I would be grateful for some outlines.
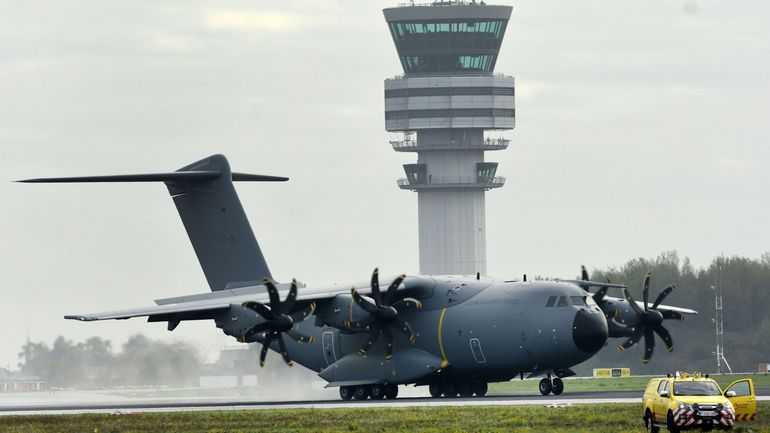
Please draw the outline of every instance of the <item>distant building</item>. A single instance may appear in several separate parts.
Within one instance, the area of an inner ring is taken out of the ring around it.
[[[45,381],[35,377],[5,377],[0,379],[0,393],[29,392],[36,392],[46,390]]]

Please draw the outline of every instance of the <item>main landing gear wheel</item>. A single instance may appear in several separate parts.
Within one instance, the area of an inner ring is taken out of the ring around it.
[[[459,393],[461,397],[466,398],[472,397],[474,394],[474,390],[472,384],[467,383],[469,384],[463,384],[458,387],[459,389]]]
[[[442,395],[447,398],[452,398],[457,396],[458,394],[458,388],[453,384],[445,384],[441,386],[442,390]]]
[[[348,386],[341,386],[339,389],[339,393],[342,400],[348,401],[352,399],[353,397],[353,391],[352,387]]]
[[[394,384],[390,384],[392,385],[387,385],[385,389],[385,398],[389,399],[390,400],[396,399],[398,394],[398,385]]]
[[[386,388],[384,385],[376,384],[371,386],[370,391],[370,398],[373,400],[381,400],[385,398],[386,392]]]
[[[440,398],[442,394],[442,390],[440,385],[438,384],[430,384],[429,387],[429,391],[430,395],[434,398]]]
[[[547,395],[551,393],[552,389],[552,385],[550,380],[546,378],[543,378],[539,383],[539,391],[540,391],[542,395]]]
[[[352,395],[353,399],[358,400],[366,400],[370,395],[370,389],[368,386],[364,385],[359,385],[361,386],[356,386],[354,387]]]
[[[473,388],[474,394],[478,397],[484,397],[486,394],[488,390],[488,384],[485,382],[482,382],[474,384]]]
[[[564,389],[564,385],[563,381],[559,378],[554,378],[552,381],[552,387],[551,392],[555,395],[561,395]]]

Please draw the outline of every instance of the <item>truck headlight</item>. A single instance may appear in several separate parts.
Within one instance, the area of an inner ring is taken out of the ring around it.
[[[676,403],[680,409],[691,410],[692,410],[692,408],[690,404],[680,401]]]
[[[734,413],[734,408],[731,402],[730,401],[726,401],[724,404],[724,409],[732,413]]]

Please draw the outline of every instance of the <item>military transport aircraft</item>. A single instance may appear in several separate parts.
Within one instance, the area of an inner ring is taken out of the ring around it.
[[[85,321],[147,317],[149,322],[166,322],[170,331],[186,320],[213,320],[218,328],[243,343],[262,343],[260,362],[263,366],[268,349],[276,350],[290,366],[293,360],[316,372],[332,387],[338,387],[342,399],[396,398],[399,384],[428,385],[431,396],[485,396],[488,383],[525,377],[544,376],[538,387],[542,394],[561,394],[565,387],[561,378],[575,374],[570,368],[589,359],[601,349],[609,338],[626,337],[620,349],[627,349],[645,337],[644,363],[652,357],[656,333],[671,352],[673,347],[670,333],[660,324],[667,319],[680,319],[697,311],[660,304],[675,287],[668,285],[650,305],[649,298],[650,274],[644,279],[642,303],[634,300],[625,285],[591,281],[584,267],[580,280],[532,281],[503,281],[480,276],[435,276],[405,275],[381,277],[376,268],[369,281],[324,287],[307,287],[295,280],[282,284],[274,281],[233,186],[233,181],[284,181],[288,178],[233,173],[225,156],[215,155],[170,173],[35,179],[20,181],[30,183],[85,182],[163,182],[168,187],[212,292],[158,300],[151,307],[68,316],[64,318]],[[626,299],[607,296],[608,289],[622,289]],[[587,289],[598,288],[592,295]]]

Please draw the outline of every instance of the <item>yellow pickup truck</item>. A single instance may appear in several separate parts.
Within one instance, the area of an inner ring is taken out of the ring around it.
[[[740,379],[733,382],[723,391],[713,379],[698,374],[692,375],[685,373],[672,376],[652,379],[647,385],[643,398],[643,419],[648,431],[655,433],[665,427],[671,432],[678,432],[682,430],[697,429],[707,430],[714,429],[731,430],[736,421],[750,421],[756,419],[756,398],[753,381],[749,379]]]

